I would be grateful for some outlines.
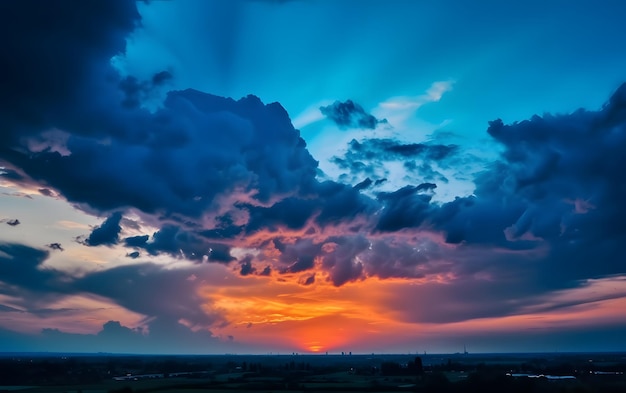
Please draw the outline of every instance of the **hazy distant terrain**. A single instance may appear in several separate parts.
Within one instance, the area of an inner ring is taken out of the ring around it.
[[[239,391],[328,392],[361,391],[384,392],[406,391],[433,392],[626,392],[626,353],[558,354],[503,354],[395,355],[248,355],[174,356],[43,354],[3,354],[0,358],[0,392],[19,391],[24,393],[53,392],[111,393],[116,392],[228,392]]]

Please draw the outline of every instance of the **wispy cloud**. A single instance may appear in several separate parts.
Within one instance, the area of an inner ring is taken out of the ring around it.
[[[372,112],[377,117],[387,119],[390,124],[395,127],[403,127],[407,121],[414,115],[420,107],[429,103],[437,102],[442,98],[444,94],[451,91],[455,82],[450,80],[448,81],[440,81],[434,82],[424,94],[415,96],[402,96],[392,97],[380,103]]]

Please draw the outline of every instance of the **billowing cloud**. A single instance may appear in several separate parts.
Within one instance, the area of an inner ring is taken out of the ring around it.
[[[319,108],[322,114],[342,128],[351,128],[374,129],[380,123],[385,123],[387,120],[380,120],[365,111],[359,104],[355,103],[351,100],[348,100],[344,102],[336,101],[332,104],[327,106],[323,106]]]
[[[139,21],[134,2],[98,2],[96,7],[65,2],[33,6],[32,2],[9,3],[0,17],[3,36],[24,36],[24,41],[4,43],[8,60],[0,67],[0,117],[5,131],[0,138],[3,180],[64,199],[86,213],[107,218],[85,238],[85,244],[127,247],[124,265],[108,266],[78,277],[54,268],[41,268],[50,252],[14,243],[0,245],[0,294],[16,299],[9,307],[26,310],[45,309],[51,298],[82,294],[104,298],[152,321],[146,324],[152,332],[215,326],[229,322],[202,294],[202,286],[215,279],[208,272],[224,263],[241,280],[291,280],[307,287],[357,285],[372,278],[412,280],[420,289],[407,289],[404,302],[393,296],[388,305],[410,322],[450,322],[520,313],[545,300],[540,295],[585,286],[585,280],[626,274],[622,261],[626,239],[626,189],[623,178],[626,144],[626,87],[622,86],[601,110],[539,117],[507,125],[498,120],[490,123],[487,133],[502,146],[502,154],[474,178],[475,192],[444,203],[433,197],[446,178],[440,171],[461,161],[460,146],[372,139],[351,142],[345,155],[334,162],[360,180],[356,182],[319,181],[317,164],[280,103],[265,104],[254,95],[235,100],[192,90],[171,91],[155,111],[144,109],[142,101],[150,99],[152,89],[164,86],[172,75],[163,71],[147,81],[121,76],[109,65],[111,57],[124,51],[124,39]],[[380,121],[351,101],[321,108],[329,118],[342,127],[375,128]],[[417,175],[401,179],[405,185],[382,192],[376,188],[392,175],[392,160]],[[136,332],[114,322],[104,327],[103,335],[135,337]],[[446,306],[413,307],[412,296],[440,297]],[[172,257],[185,268],[167,268],[149,259],[166,254]],[[417,102],[397,102],[394,106],[416,108]],[[62,12],[64,6],[73,8],[74,13]]]
[[[4,103],[0,109],[0,121],[7,127],[0,138],[3,149],[13,145],[26,135],[33,135],[53,128],[70,129],[78,133],[97,133],[101,128],[92,119],[99,116],[102,127],[108,128],[113,125],[106,115],[108,100],[115,99],[117,93],[108,86],[112,69],[109,64],[111,57],[125,51],[125,37],[137,26],[140,18],[134,2],[116,0],[104,2],[88,2],[77,4],[67,1],[48,2],[41,4],[35,1],[22,1],[4,4],[0,18],[0,32],[2,37],[19,37],[19,39],[6,39],[2,41],[2,50],[7,56],[0,66],[0,83],[3,87],[0,93],[0,101]],[[99,91],[98,97],[94,97],[93,91]],[[80,115],[68,116],[68,111]]]

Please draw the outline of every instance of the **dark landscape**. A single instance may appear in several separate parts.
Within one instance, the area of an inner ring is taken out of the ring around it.
[[[298,354],[264,355],[157,356],[97,354],[53,354],[45,353],[17,354],[4,353],[0,359],[0,392],[18,391],[23,393],[52,392],[112,393],[117,392],[232,392],[240,391],[277,392],[484,392],[626,392],[626,353],[546,353],[512,354],[356,354],[302,355]]]

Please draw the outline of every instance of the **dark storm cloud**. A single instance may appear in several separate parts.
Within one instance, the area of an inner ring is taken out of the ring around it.
[[[626,193],[623,171],[626,166],[626,87],[622,87],[601,111],[538,117],[508,125],[494,120],[487,132],[504,147],[502,156],[477,177],[475,194],[446,203],[432,203],[435,182],[443,181],[433,166],[450,167],[459,153],[457,145],[408,144],[389,139],[352,140],[346,155],[334,161],[347,172],[371,179],[354,186],[316,179],[317,165],[285,110],[277,103],[265,105],[254,95],[236,101],[191,90],[173,91],[154,114],[140,107],[153,88],[166,84],[171,75],[160,72],[148,82],[118,76],[110,65],[110,58],[124,51],[124,39],[139,20],[134,1],[37,2],[27,1],[0,4],[0,31],[4,37],[20,37],[2,43],[6,61],[0,63],[0,121],[4,126],[0,141],[3,180],[34,186],[44,195],[59,195],[91,214],[113,214],[84,241],[89,245],[118,244],[125,209],[133,208],[157,227],[156,233],[124,238],[124,245],[134,250],[128,256],[167,254],[196,261],[233,262],[232,248],[246,243],[252,235],[266,238],[258,244],[278,251],[275,260],[264,255],[240,261],[241,275],[252,274],[255,266],[266,266],[260,275],[300,273],[308,277],[327,277],[336,286],[370,277],[399,278],[454,277],[456,303],[445,312],[466,319],[520,310],[514,299],[580,285],[583,279],[626,273],[623,263],[626,240]],[[113,268],[73,279],[53,270],[40,268],[48,253],[24,246],[0,245],[0,280],[12,284],[0,287],[3,293],[16,297],[32,292],[92,294],[110,299],[129,309],[168,324],[183,318],[199,324],[220,323],[220,315],[205,314],[187,272],[167,270],[148,262]],[[400,161],[424,178],[392,192],[378,193],[375,200],[360,193],[384,181],[375,171],[390,161]],[[320,109],[328,118],[345,127],[375,128],[380,121],[349,100]],[[215,52],[226,59],[233,57],[227,41],[214,34]],[[417,319],[439,321],[446,319],[432,306]],[[226,18],[213,29],[234,29]],[[463,289],[478,292],[463,298]],[[318,267],[329,275],[313,275]],[[280,233],[290,230],[298,240]],[[110,325],[117,333],[129,332]],[[502,304],[486,303],[495,298]]]
[[[19,136],[53,126],[76,129],[86,133],[94,128],[89,117],[102,114],[99,100],[111,94],[107,86],[112,75],[109,61],[111,57],[124,51],[126,35],[137,25],[139,18],[134,2],[117,0],[107,1],[90,0],[77,3],[69,0],[48,1],[42,3],[32,0],[3,2],[0,8],[0,36],[5,37],[2,41],[3,60],[0,64],[0,100],[3,104],[0,110],[0,121],[5,127],[0,140],[13,144]],[[70,108],[73,113],[80,114],[68,120],[67,113]],[[92,91],[99,91],[98,98],[93,97]]]
[[[46,98],[56,90],[30,95],[31,110],[27,116],[19,117],[20,110],[9,111],[8,136],[0,148],[0,157],[9,162],[3,176],[15,175],[17,181],[36,184],[47,195],[60,195],[92,214],[115,212],[84,241],[88,246],[119,244],[123,210],[132,207],[155,218],[160,229],[152,235],[137,236],[123,239],[126,246],[147,251],[151,256],[163,253],[195,260],[232,262],[229,243],[242,234],[286,226],[295,229],[301,228],[313,217],[319,225],[330,225],[347,217],[352,219],[371,210],[372,203],[350,187],[330,182],[318,183],[316,179],[317,163],[307,151],[305,143],[293,127],[285,110],[278,104],[264,105],[257,97],[249,96],[237,101],[190,90],[170,92],[161,109],[152,114],[140,107],[141,98],[152,88],[166,83],[171,76],[167,73],[158,73],[147,83],[131,78],[120,79],[109,65],[109,57],[124,51],[124,42],[117,36],[126,34],[138,22],[134,3],[113,3],[112,9],[101,10],[103,19],[112,12],[111,20],[94,23],[101,30],[83,36],[87,41],[94,39],[93,45],[73,47],[72,39],[49,42],[51,46],[58,46],[60,57],[35,57],[38,68],[33,80],[41,80],[41,86],[57,87],[59,75],[45,73],[47,62],[51,62],[51,69],[61,68],[68,61],[69,47],[79,52],[71,59],[83,67],[72,82],[64,81],[71,91],[58,94],[53,103]],[[28,25],[13,26],[17,33],[20,28],[28,29],[34,41],[50,37],[81,36],[82,24],[70,23],[64,24],[53,21],[46,30]],[[311,268],[315,254],[291,257],[289,271],[301,271]],[[199,222],[202,217],[213,212],[221,213],[215,228],[203,228]],[[8,53],[27,63],[35,61],[19,47],[9,46]],[[231,218],[242,212],[249,216],[247,227]],[[35,70],[27,66],[20,70],[19,78],[26,80]],[[27,8],[13,7],[13,14],[27,13]],[[98,91],[98,94],[83,95],[83,91]],[[60,9],[70,3],[58,3]],[[80,15],[80,8],[71,8]]]
[[[386,120],[379,120],[371,114],[366,113],[364,109],[359,105],[350,100],[344,102],[336,101],[332,104],[327,106],[323,106],[319,108],[322,114],[342,128],[352,128],[375,129],[378,124],[382,122],[386,122]]]
[[[21,181],[28,181],[14,169],[19,168],[43,189],[56,190],[71,202],[87,205],[99,212],[133,206],[147,213],[172,212],[188,216],[197,216],[216,204],[215,197],[236,192],[251,194],[255,200],[265,203],[274,195],[310,189],[318,165],[305,148],[305,143],[293,128],[284,109],[278,104],[264,105],[253,95],[238,101],[217,97],[191,90],[170,93],[162,109],[153,114],[137,107],[142,95],[151,87],[163,85],[171,76],[166,72],[158,73],[146,84],[130,77],[122,80],[110,65],[110,58],[124,51],[126,35],[137,25],[139,18],[134,1],[89,1],[76,5],[69,1],[47,2],[45,6],[34,7],[28,1],[3,4],[2,17],[3,36],[21,38],[4,42],[7,61],[2,63],[2,89],[0,116],[5,127],[0,148],[0,158],[11,163],[3,172],[4,177],[19,176]],[[64,134],[63,146],[54,145],[61,139],[50,137],[51,132]],[[38,147],[35,151],[30,148],[36,138]]]
[[[140,81],[136,78],[132,76],[129,76],[120,81],[119,86],[125,96],[122,102],[122,106],[131,109],[139,108],[142,103],[153,100],[158,99],[158,88],[168,83],[173,77],[171,73],[167,71],[161,71],[161,72],[154,74],[150,81]]]
[[[375,211],[376,207],[373,201],[360,193],[358,188],[354,188],[347,185],[329,181],[314,184],[313,194],[303,198],[286,198],[269,207],[254,207],[242,205],[246,207],[250,214],[250,219],[244,229],[248,234],[261,230],[275,230],[280,227],[286,227],[290,229],[302,229],[310,220],[314,218],[315,223],[323,227],[335,225],[339,222],[352,220],[359,216],[366,215]],[[310,197],[315,194],[315,198]]]
[[[305,148],[305,143],[291,125],[284,109],[276,104],[265,106],[255,97],[250,96],[239,101],[235,101],[188,90],[170,93],[163,109],[153,115],[138,109],[133,133],[104,145],[99,140],[82,137],[70,137],[67,144],[70,156],[47,151],[26,155],[14,150],[4,151],[4,158],[23,169],[34,178],[41,179],[56,189],[72,202],[85,203],[97,210],[108,210],[133,206],[147,213],[171,212],[195,218],[207,209],[216,208],[216,197],[238,192],[251,195],[254,200],[265,203],[274,195],[310,190],[313,184],[317,165]]]
[[[120,223],[122,219],[122,213],[116,212],[109,217],[99,226],[95,228],[87,238],[84,243],[89,246],[110,245],[114,245],[118,243],[121,229]]]
[[[623,269],[617,261],[625,253],[620,245],[626,238],[626,210],[623,204],[626,193],[622,172],[626,165],[626,158],[623,153],[626,148],[626,85],[622,85],[600,111],[594,112],[579,110],[569,115],[534,117],[527,121],[506,125],[498,120],[491,123],[487,132],[506,147],[503,154],[504,164],[493,170],[490,179],[485,179],[477,192],[478,197],[497,191],[509,200],[506,206],[495,206],[501,213],[508,214],[517,205],[525,208],[509,225],[507,233],[509,238],[520,241],[526,238],[538,238],[551,244],[549,272],[559,272],[570,279],[601,275],[624,273]],[[593,265],[585,262],[595,260]]]
[[[326,226],[339,223],[344,221],[348,222],[360,216],[366,216],[375,212],[378,207],[371,199],[361,194],[358,189],[342,184],[329,181],[319,183],[318,192],[319,197],[323,202],[323,206],[319,214],[316,218],[316,222],[322,226]]]
[[[268,228],[274,228],[280,226],[285,226],[291,229],[298,229],[302,228],[316,211],[320,209],[321,201],[312,199],[286,198],[268,207],[249,207],[250,218],[246,228],[249,233],[261,229]]]
[[[390,193],[384,192],[378,194],[378,199],[382,202],[385,207],[378,220],[376,227],[377,230],[388,232],[395,231],[405,228],[418,227],[428,218],[436,208],[430,202],[433,196],[424,191],[432,190],[434,185],[429,183],[425,183],[418,186],[406,186],[399,190]]]
[[[626,210],[623,204],[626,193],[623,176],[626,160],[622,152],[626,149],[626,86],[622,86],[601,110],[595,112],[580,110],[568,115],[546,115],[507,125],[498,120],[491,123],[488,131],[504,148],[501,159],[476,178],[475,196],[457,199],[431,210],[424,217],[424,209],[418,209],[420,200],[407,202],[411,195],[396,195],[385,203],[392,204],[391,210],[402,208],[417,209],[404,221],[391,220],[388,228],[405,227],[419,223],[443,232],[447,243],[456,245],[458,252],[453,254],[456,261],[455,276],[471,278],[467,282],[457,281],[459,288],[479,288],[481,280],[474,279],[476,273],[498,278],[496,282],[486,284],[474,295],[485,297],[473,299],[456,294],[457,315],[476,315],[493,316],[519,312],[524,306],[537,301],[535,296],[557,290],[584,286],[587,279],[625,274],[623,245],[626,240]],[[490,306],[486,299],[494,295],[509,305],[509,311]],[[420,317],[443,321],[449,313],[437,314],[432,310]],[[460,309],[469,310],[469,314],[461,313]]]
[[[521,299],[514,308],[509,301],[510,312],[519,312],[529,299],[540,293],[581,286],[587,278],[624,274],[622,243],[626,243],[626,211],[622,202],[626,198],[623,177],[626,162],[622,152],[626,150],[626,86],[622,86],[599,112],[581,110],[567,115],[548,115],[509,125],[496,121],[491,123],[488,132],[504,146],[502,156],[475,178],[476,188],[474,195],[439,204],[431,202],[436,183],[406,186],[396,191],[376,194],[380,209],[375,215],[369,236],[372,247],[347,254],[346,273],[329,276],[335,286],[367,276],[416,278],[452,273],[459,288],[480,287],[484,298],[459,300],[459,308],[466,307],[469,313],[457,313],[461,319],[474,315],[492,316],[504,313],[502,308],[488,309],[487,297],[498,296],[504,299]],[[376,152],[397,155],[426,154],[428,147],[389,148],[390,142],[354,143],[354,150],[367,159]],[[443,244],[430,242],[428,247],[423,246],[424,237],[418,234],[423,231],[441,233]],[[475,277],[482,274],[509,283],[504,287],[483,282],[481,287]],[[456,151],[457,147],[448,149],[439,148],[430,153],[432,158],[443,159]],[[404,241],[394,240],[396,234],[414,230],[416,235]],[[332,261],[341,248],[336,245],[325,258]],[[335,244],[347,244],[348,234]],[[456,266],[447,265],[446,260],[457,260]],[[326,270],[337,264],[327,263],[323,265]],[[442,320],[443,316],[428,315],[432,318]]]

